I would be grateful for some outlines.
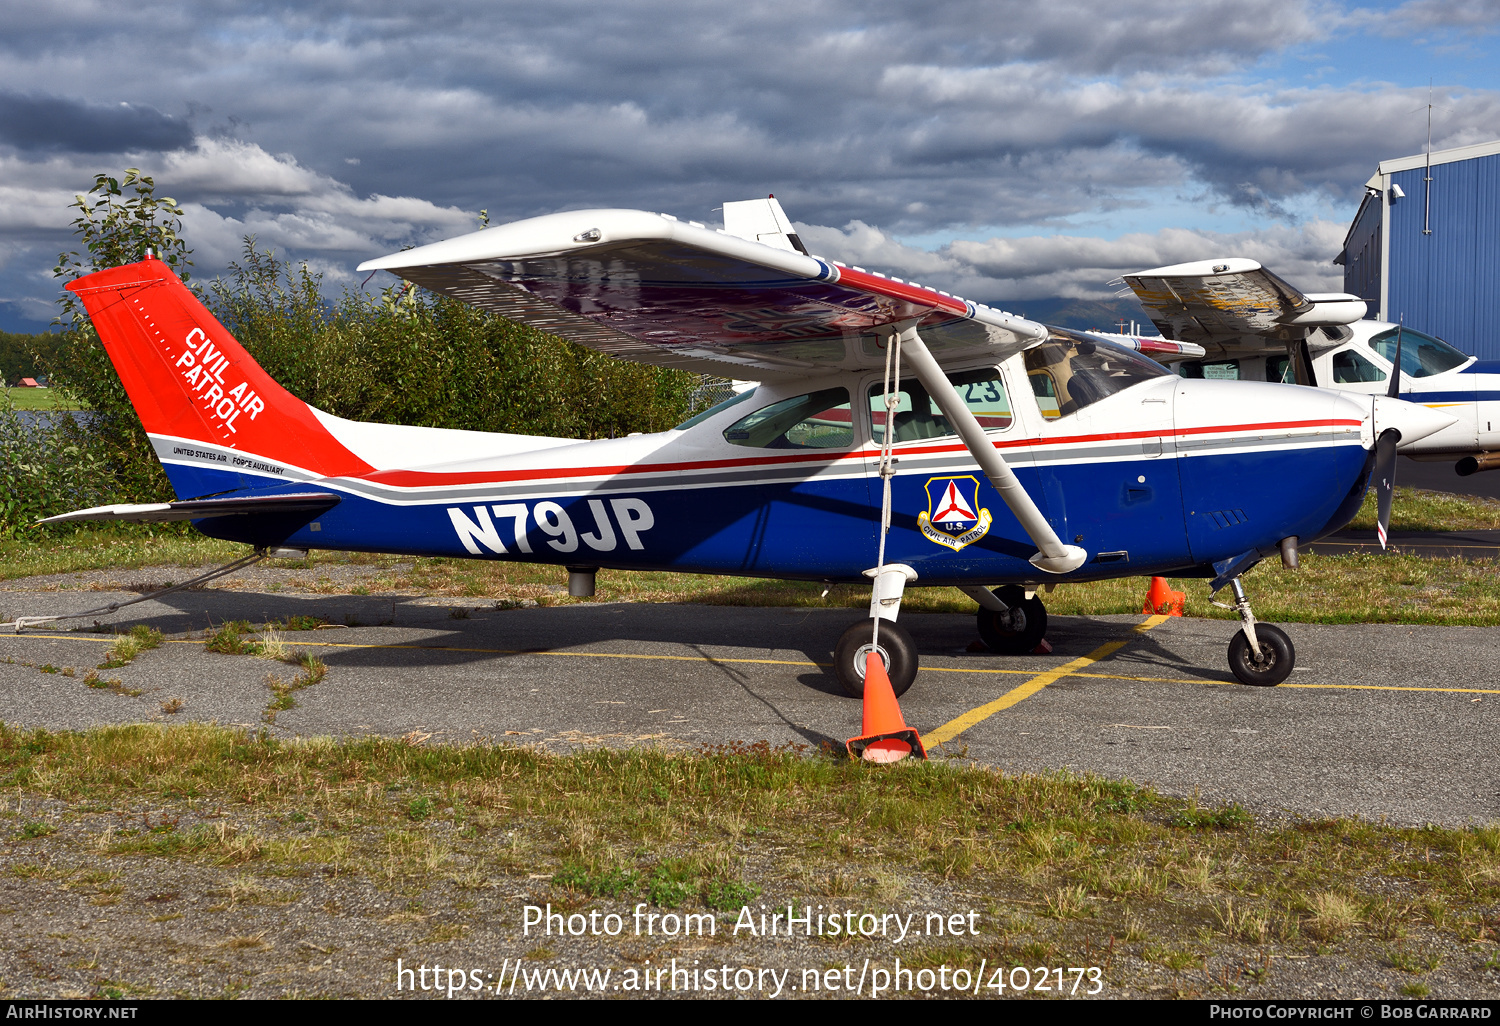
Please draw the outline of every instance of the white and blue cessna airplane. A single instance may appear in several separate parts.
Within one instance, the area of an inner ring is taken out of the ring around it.
[[[1402,439],[1399,453],[1422,462],[1451,462],[1460,477],[1500,467],[1500,361],[1479,361],[1443,340],[1401,324],[1363,319],[1367,304],[1349,294],[1305,294],[1252,260],[1218,258],[1143,271],[1123,276],[1165,338],[1193,343],[1207,350],[1203,359],[1167,354],[1161,358],[1191,377],[1292,382],[1369,395],[1392,394],[1453,416],[1449,426],[1417,439]],[[1306,332],[1294,330],[1303,311],[1324,322],[1332,320],[1336,309],[1355,316],[1343,323],[1324,323]]]
[[[957,586],[978,601],[979,634],[995,652],[1029,652],[1043,635],[1047,614],[1036,593],[1062,583],[1141,575],[1196,575],[1233,589],[1243,621],[1228,649],[1231,671],[1245,684],[1277,685],[1291,672],[1295,650],[1283,631],[1255,620],[1239,576],[1268,555],[1295,564],[1298,545],[1343,526],[1358,508],[1378,461],[1394,461],[1394,446],[1446,429],[1453,418],[1415,404],[1256,381],[1183,380],[1136,350],[1088,334],[1047,327],[931,288],[806,254],[774,199],[726,204],[724,230],[631,209],[578,210],[524,220],[364,263],[623,359],[760,382],[667,432],[591,441],[352,422],[312,408],[277,385],[158,259],[92,273],[66,286],[82,299],[179,497],[177,502],[96,508],[51,519],[192,520],[203,533],[260,547],[316,548],[550,563],[568,568],[572,594],[591,594],[597,568],[646,569],[857,583],[883,565],[870,602],[880,644],[868,619],[853,625],[836,646],[835,674],[850,694],[862,694],[866,653],[879,651],[899,695],[917,674],[916,646],[897,620],[904,585]],[[1315,310],[1288,323],[1306,333],[1355,318]],[[1204,356],[1201,346],[1154,341],[1135,344],[1148,352]]]

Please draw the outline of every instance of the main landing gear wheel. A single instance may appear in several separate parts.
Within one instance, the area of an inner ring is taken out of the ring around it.
[[[1231,671],[1238,680],[1247,685],[1268,687],[1278,685],[1287,679],[1295,664],[1295,652],[1292,642],[1285,632],[1268,623],[1258,622],[1254,626],[1260,650],[1258,658],[1252,658],[1250,644],[1243,630],[1236,632],[1228,647],[1228,657]]]
[[[871,648],[873,629],[872,622],[868,619],[851,626],[842,634],[835,647],[834,660],[835,675],[843,691],[851,697],[863,698],[866,661]],[[897,623],[882,619],[879,630],[879,651],[896,696],[901,696],[911,687],[916,675],[919,661],[916,646],[909,633]]]
[[[994,590],[995,596],[1009,608],[1003,613],[981,607],[978,612],[978,632],[981,639],[991,651],[1000,654],[1019,655],[1031,652],[1045,636],[1047,625],[1047,615],[1044,605],[1038,597],[1026,598],[1024,589],[1015,585],[1006,585]]]

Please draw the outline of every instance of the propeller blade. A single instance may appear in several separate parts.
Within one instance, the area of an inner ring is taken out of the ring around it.
[[[1387,394],[1391,398],[1398,398],[1402,366],[1402,338],[1404,319],[1404,315],[1398,325],[1397,343],[1392,374]]]
[[[1377,492],[1377,535],[1383,550],[1387,548],[1390,515],[1392,506],[1397,448],[1402,436],[1398,430],[1391,428],[1382,432],[1377,440],[1374,479]]]

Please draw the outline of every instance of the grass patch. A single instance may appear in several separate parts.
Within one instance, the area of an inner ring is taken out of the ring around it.
[[[17,411],[73,411],[83,409],[82,405],[65,397],[59,390],[48,387],[17,387],[4,389],[11,408]]]
[[[100,853],[184,860],[280,879],[316,871],[408,896],[450,882],[467,894],[492,889],[498,875],[541,878],[559,908],[597,899],[733,917],[741,905],[820,902],[875,912],[899,908],[961,876],[964,900],[983,910],[980,944],[996,964],[1098,964],[1115,953],[1155,962],[1182,980],[1224,976],[1223,957],[1251,966],[1220,989],[1259,981],[1282,956],[1338,951],[1407,978],[1464,961],[1500,902],[1500,829],[1408,829],[1348,820],[1258,824],[1236,805],[1215,808],[1168,799],[1146,788],[1076,773],[1009,776],[948,761],[877,768],[821,754],[742,744],[689,753],[652,750],[585,750],[564,756],[492,745],[436,746],[379,738],[297,741],[191,723],[108,727],[80,733],[0,728],[0,789],[22,801],[45,799],[79,808],[150,808],[150,816],[110,817],[104,833],[82,842],[83,822],[65,836]],[[100,901],[121,900],[117,882],[55,866],[40,833],[14,876],[85,888]],[[245,874],[214,895],[224,904],[283,904],[296,897]]]
[[[1390,527],[1397,531],[1455,531],[1481,529],[1500,529],[1500,500],[1398,486],[1394,493]],[[1376,498],[1373,490],[1366,496],[1362,507],[1348,528],[1358,530],[1375,530],[1377,517]]]
[[[195,533],[164,532],[154,527],[143,525],[139,527],[84,527],[66,535],[46,537],[24,541],[0,540],[0,579],[7,580],[37,575],[69,573],[103,569],[120,570],[171,564],[186,565],[221,564],[245,554],[246,546],[204,537]]]
[[[637,893],[641,885],[641,875],[633,869],[613,867],[599,871],[593,871],[578,863],[570,861],[564,864],[551,878],[554,885],[597,897],[614,898]]]
[[[1172,815],[1169,821],[1171,826],[1188,829],[1199,830],[1211,829],[1228,830],[1244,829],[1252,825],[1254,820],[1252,815],[1236,803],[1216,809],[1202,809],[1194,803]]]

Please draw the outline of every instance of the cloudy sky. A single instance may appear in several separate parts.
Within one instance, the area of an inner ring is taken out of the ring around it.
[[[1050,0],[777,0],[681,4],[658,0],[402,3],[384,0],[235,3],[0,0],[0,326],[23,331],[49,322],[57,287],[50,270],[70,239],[68,203],[101,172],[139,166],[187,207],[186,230],[199,276],[215,274],[237,255],[244,235],[322,269],[331,285],[357,281],[355,263],[399,248],[472,230],[481,207],[497,222],[580,206],[640,207],[713,223],[723,201],[776,193],[815,253],[907,276],[1000,306],[1045,296],[1104,297],[1120,272],[1227,253],[1259,259],[1311,290],[1342,287],[1331,260],[1378,160],[1422,151],[1431,81],[1436,148],[1500,138],[1500,0],[1413,0],[1381,4],[1263,0]]]

